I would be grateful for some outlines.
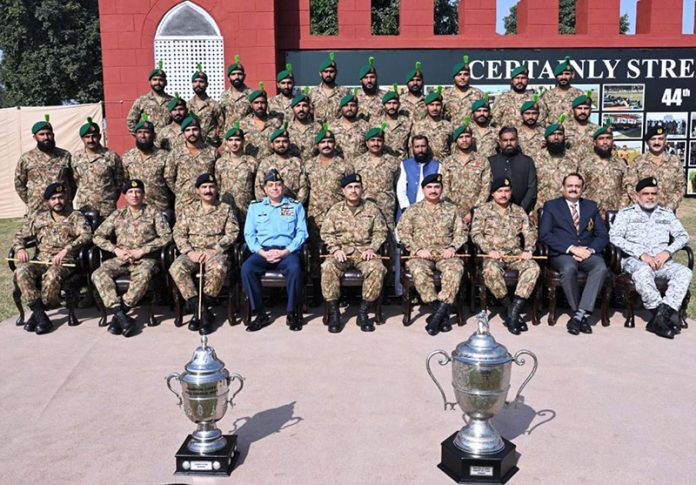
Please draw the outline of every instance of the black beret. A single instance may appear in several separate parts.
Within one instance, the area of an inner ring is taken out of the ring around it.
[[[283,182],[283,180],[282,176],[278,170],[276,169],[270,169],[266,174],[264,178],[264,183],[267,182],[271,181],[276,182]]]
[[[647,129],[644,137],[644,141],[648,142],[647,141],[654,136],[659,135],[666,135],[666,131],[662,122],[659,122],[652,126]]]
[[[442,175],[439,173],[435,173],[427,176],[422,180],[421,185],[422,188],[431,183],[437,183],[441,185],[442,185]]]
[[[360,183],[362,186],[362,178],[360,174],[356,173],[352,173],[343,177],[340,182],[342,188],[343,188],[352,183]]]
[[[509,178],[503,176],[501,177],[496,177],[496,178],[492,180],[490,192],[492,193],[502,187],[510,187],[511,183]]]
[[[123,184],[122,191],[121,191],[124,195],[128,190],[132,188],[138,188],[144,191],[144,184],[142,180],[136,179],[131,179],[127,181]]]
[[[647,187],[657,187],[657,182],[656,178],[652,177],[648,177],[641,180],[636,184],[635,191],[638,192]]]
[[[214,175],[210,173],[205,173],[200,175],[199,175],[197,179],[196,180],[195,187],[198,188],[202,185],[206,183],[212,183],[217,185],[216,179]]]
[[[65,187],[62,183],[58,182],[53,182],[47,186],[43,195],[44,200],[48,200],[51,197],[56,193],[61,193],[65,191]]]

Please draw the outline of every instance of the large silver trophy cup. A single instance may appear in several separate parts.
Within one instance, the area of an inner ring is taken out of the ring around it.
[[[458,432],[443,443],[441,469],[458,481],[472,480],[485,482],[488,476],[491,483],[503,483],[517,471],[514,445],[503,438],[490,422],[491,418],[509,404],[506,400],[510,385],[512,363],[522,366],[525,362],[524,356],[529,356],[533,361],[532,370],[519,389],[512,403],[517,403],[522,391],[535,374],[538,363],[537,357],[529,350],[520,350],[513,357],[504,346],[496,342],[490,332],[486,312],[477,314],[478,329],[467,341],[459,344],[450,356],[444,350],[436,350],[429,354],[426,360],[427,371],[442,395],[445,410],[452,409],[458,404],[465,415],[465,426]],[[452,382],[457,402],[449,402],[442,387],[431,371],[431,360],[436,356],[440,356],[439,364],[444,366],[452,362]]]

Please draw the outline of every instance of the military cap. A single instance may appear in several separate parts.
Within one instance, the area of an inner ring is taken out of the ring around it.
[[[215,176],[211,173],[203,173],[197,177],[195,184],[195,187],[198,188],[202,185],[208,183],[216,184],[217,186],[217,182]]]
[[[61,193],[65,191],[65,187],[62,183],[58,182],[53,182],[47,186],[44,192],[43,197],[44,200],[47,200],[55,194],[57,193]]]
[[[319,67],[319,71],[322,71],[330,67],[337,68],[337,65],[335,61],[335,56],[333,52],[330,52],[327,60],[324,61]]]
[[[371,55],[368,59],[368,64],[365,65],[360,68],[359,73],[359,79],[363,79],[367,74],[372,73],[376,74],[375,62],[375,58]]]
[[[560,130],[564,132],[563,122],[565,121],[566,117],[565,113],[560,115],[558,120],[557,122],[550,125],[545,129],[544,134],[544,138],[548,138],[550,135],[556,131]]]
[[[288,63],[287,65],[286,63],[285,69],[279,72],[276,77],[276,82],[280,82],[286,79],[291,78],[289,79],[294,79],[293,71],[292,69],[292,65]]]
[[[121,193],[126,194],[129,189],[136,188],[140,189],[144,191],[144,183],[142,180],[138,179],[131,179],[126,181],[122,187]]]
[[[270,143],[279,137],[283,136],[284,137],[289,138],[289,134],[287,130],[288,126],[288,122],[284,122],[284,124],[279,128],[273,131],[269,138]]]
[[[644,137],[644,141],[648,142],[647,141],[654,136],[661,135],[666,135],[666,131],[662,122],[660,121],[647,129]]]
[[[94,122],[92,118],[88,116],[87,122],[80,127],[79,132],[79,136],[82,137],[90,133],[100,134],[100,129],[98,124]]]
[[[386,121],[382,123],[379,127],[374,127],[368,130],[366,133],[364,138],[366,141],[372,138],[378,137],[383,138],[384,138],[384,131],[387,125]]]
[[[207,74],[203,71],[202,65],[199,63],[200,64],[196,64],[196,70],[193,74],[191,80],[192,82],[199,78],[202,79],[207,82],[208,78]]]
[[[274,168],[271,168],[266,174],[264,178],[264,183],[269,181],[276,182],[283,182],[283,180],[282,176],[278,170]]]
[[[641,190],[647,187],[657,187],[657,182],[656,178],[652,177],[648,177],[640,180],[636,185],[635,190],[638,194]]]
[[[298,93],[292,100],[290,104],[291,108],[293,108],[301,102],[306,102],[309,104],[310,100],[306,93]]]
[[[398,91],[398,86],[395,82],[392,86],[392,90],[387,91],[385,94],[382,98],[382,104],[385,104],[393,99],[400,100],[400,97]]]
[[[453,132],[452,136],[452,140],[455,141],[464,133],[473,134],[472,129],[470,125],[470,117],[466,116],[464,122],[464,123],[456,128]]]
[[[539,97],[536,93],[531,100],[527,101],[521,105],[520,110],[520,114],[521,114],[528,110],[532,109],[539,110],[539,108],[538,101]]]
[[[150,121],[148,120],[148,116],[146,113],[142,113],[141,116],[141,121],[136,124],[134,131],[137,131],[141,129],[145,129],[153,133],[155,132],[154,124]]]
[[[571,104],[572,108],[575,108],[581,105],[586,104],[590,106],[592,105],[592,99],[591,97],[592,91],[588,91],[583,94],[575,98],[574,98]]]
[[[180,127],[182,132],[186,130],[186,128],[187,128],[192,125],[200,127],[200,121],[198,117],[192,114],[189,114],[189,116],[183,120]]]
[[[524,61],[521,65],[515,68],[511,73],[511,78],[513,78],[521,74],[529,74],[527,61]]]
[[[169,101],[167,108],[170,112],[174,109],[179,105],[186,106],[186,101],[181,98],[179,93],[175,91],[175,94],[173,98]]]
[[[424,177],[421,183],[421,187],[423,188],[427,185],[433,183],[437,183],[441,185],[443,184],[442,179],[442,174],[438,173],[434,173]]]
[[[496,191],[500,188],[505,187],[510,187],[511,184],[510,179],[504,176],[500,176],[493,179],[491,183],[490,193],[494,193]]]
[[[234,122],[234,124],[232,128],[230,128],[225,134],[223,138],[228,139],[234,136],[238,136],[239,137],[244,138],[244,131],[240,128],[240,124],[238,120]]]
[[[348,104],[348,103],[353,102],[358,103],[358,100],[355,92],[352,91],[348,94],[347,94],[340,99],[339,106],[341,108]]]
[[[593,134],[593,139],[596,140],[600,135],[604,134],[608,134],[613,136],[613,130],[611,126],[611,119],[607,118],[605,121],[604,125],[600,126]]]
[[[419,76],[422,80],[423,76],[422,69],[422,65],[421,61],[417,61],[415,64],[415,68],[407,73],[406,76],[405,81],[407,85],[411,80],[417,76]]]
[[[335,137],[334,133],[330,130],[327,122],[322,123],[322,129],[318,132],[314,139],[315,143],[316,144],[320,143],[323,139],[328,138],[335,139]]]
[[[44,120],[35,123],[32,127],[32,134],[34,135],[39,131],[45,129],[53,130],[52,126],[50,123],[50,117],[49,113],[44,115]]]
[[[428,105],[436,101],[438,101],[442,102],[442,86],[438,86],[437,88],[433,90],[426,96],[425,97],[424,102],[427,106]]]
[[[245,71],[244,66],[241,64],[239,55],[235,55],[235,61],[234,63],[229,65],[227,69],[227,76],[228,76],[234,71],[241,71],[243,74]]]
[[[570,62],[571,59],[570,56],[565,56],[564,60],[554,68],[554,76],[558,76],[563,72],[568,69],[573,70],[572,66]]]
[[[490,106],[488,102],[488,93],[484,93],[484,94],[483,98],[481,98],[473,102],[471,106],[471,111],[472,113],[479,109],[484,108],[486,108],[490,110]]]
[[[459,72],[464,71],[468,71],[470,70],[469,65],[469,56],[465,54],[462,58],[462,62],[457,63],[452,69],[452,77],[456,76]]]
[[[154,69],[150,71],[148,78],[150,81],[153,77],[157,76],[164,77],[166,78],[166,74],[164,70],[163,69],[163,62],[164,61],[160,60],[157,65]]]
[[[360,174],[356,173],[352,173],[343,177],[340,182],[342,188],[343,188],[352,183],[360,183],[362,186],[362,178]]]
[[[266,99],[268,98],[267,94],[265,90],[265,85],[263,82],[259,82],[259,89],[253,91],[248,95],[248,99],[250,103],[256,100],[257,98],[262,97]]]

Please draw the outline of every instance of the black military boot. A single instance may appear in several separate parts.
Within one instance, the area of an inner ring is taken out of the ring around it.
[[[427,318],[426,316],[426,321],[429,325],[431,323],[434,317],[441,305],[441,302],[438,300],[434,300],[436,301],[431,302],[431,313]]]
[[[30,307],[36,323],[35,330],[34,328],[35,333],[39,335],[48,333],[52,331],[54,327],[51,321],[47,315],[45,310],[45,306],[41,300],[37,300],[37,301],[31,304]]]
[[[360,327],[363,332],[371,332],[375,330],[374,324],[370,321],[368,313],[370,302],[362,300],[359,307],[357,315],[357,323]]]
[[[440,325],[443,320],[444,319],[449,317],[449,305],[439,301],[434,305],[437,309],[431,316],[430,320],[426,326],[426,331],[429,335],[434,336],[438,334],[440,330]]]
[[[439,323],[439,331],[444,333],[448,332],[452,330],[452,325],[451,327],[450,321],[451,305],[442,303],[442,307],[446,307],[443,310],[444,314]]]
[[[131,309],[131,307],[127,306],[121,299],[120,303],[120,307],[122,311],[130,323],[135,323],[136,319],[128,315],[128,313]]]
[[[331,333],[339,333],[341,330],[340,312],[338,300],[332,300],[327,302],[328,308],[328,331]]]
[[[287,314],[286,322],[288,326],[291,331],[302,331],[302,322],[299,313],[296,311],[292,311]]]
[[[29,332],[34,332],[36,327],[36,319],[33,313],[32,313],[28,319],[24,324],[23,329]]]
[[[675,335],[681,333],[681,326],[679,322],[680,318],[677,311],[673,309],[668,305],[661,303],[658,307],[658,314],[662,314],[663,320],[669,328],[673,331]],[[678,318],[673,318],[676,316]]]
[[[123,311],[120,306],[114,309],[114,322],[112,322],[112,327],[115,323],[121,330],[124,337],[130,337],[136,334],[137,330],[135,325],[129,321],[126,315]]]
[[[200,326],[199,331],[200,335],[207,335],[215,331],[214,324],[214,315],[210,309],[212,303],[208,297],[204,294],[202,303],[201,314],[199,317],[200,322]]]
[[[192,331],[200,331],[200,318],[198,314],[198,297],[193,297],[187,300],[186,305],[187,309],[193,313],[192,317],[188,325],[188,329]]]
[[[507,294],[505,297],[499,300],[499,301],[501,305],[504,310],[504,314],[505,314],[504,320],[508,321],[507,320],[510,316],[512,302]],[[502,317],[502,312],[501,315]]]
[[[506,322],[507,327],[510,332],[515,335],[519,335],[522,331],[520,317],[520,313],[524,305],[525,301],[523,298],[516,296],[513,301],[509,308],[509,315]]]
[[[664,338],[673,339],[675,334],[668,324],[668,321],[665,321],[665,314],[666,312],[663,308],[661,311],[661,306],[653,310],[652,309],[653,316],[646,326],[646,330]]]
[[[35,332],[37,323],[38,323],[37,315],[40,311],[45,313],[45,308],[41,300],[36,300],[38,301],[33,302],[28,305],[32,312],[31,316],[29,318],[25,323],[23,329],[29,332]]]

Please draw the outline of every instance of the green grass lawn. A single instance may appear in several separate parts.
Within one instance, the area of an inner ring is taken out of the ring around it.
[[[12,299],[12,275],[5,261],[0,262],[0,321],[17,315],[17,311]],[[14,235],[21,226],[23,219],[4,219],[0,221],[0,251],[4,258],[12,243]],[[681,220],[688,231],[692,238],[696,238],[696,199],[685,199],[678,212]],[[688,307],[688,314],[690,318],[696,318],[696,278],[692,281],[691,290],[693,296]],[[677,261],[685,263],[685,258],[683,254],[679,254],[676,258]],[[691,242],[692,247],[696,247],[696,242]]]

